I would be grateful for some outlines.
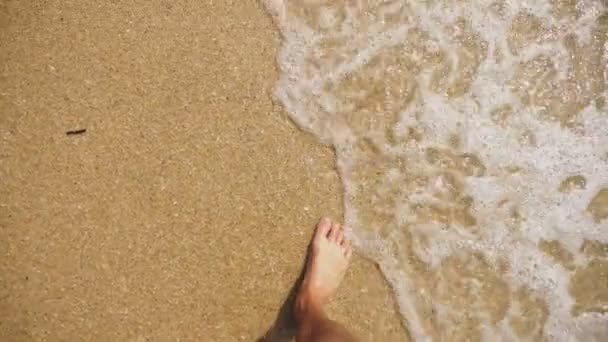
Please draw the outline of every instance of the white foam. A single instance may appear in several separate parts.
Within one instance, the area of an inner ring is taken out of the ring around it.
[[[557,240],[572,254],[576,265],[583,266],[588,261],[579,251],[584,239],[608,243],[608,222],[594,222],[585,210],[588,203],[600,189],[608,186],[608,116],[605,109],[601,112],[591,103],[576,116],[576,130],[568,129],[543,117],[538,107],[523,104],[509,85],[518,66],[542,55],[550,58],[558,72],[554,82],[567,79],[571,69],[569,53],[561,42],[566,35],[575,34],[578,44],[589,44],[599,16],[607,12],[603,4],[593,0],[578,1],[578,18],[559,19],[553,16],[552,1],[505,1],[501,17],[491,10],[495,0],[411,2],[389,2],[375,7],[360,1],[354,6],[313,1],[319,8],[319,28],[311,27],[303,19],[290,14],[285,0],[266,0],[265,4],[276,20],[283,35],[283,45],[277,60],[281,73],[275,94],[297,124],[336,149],[338,169],[345,189],[345,220],[354,243],[379,262],[399,301],[401,313],[415,341],[424,341],[429,338],[416,309],[414,293],[421,295],[409,279],[413,271],[394,254],[404,252],[404,239],[396,229],[384,237],[361,225],[358,209],[351,200],[357,193],[355,174],[363,162],[355,147],[358,137],[351,126],[338,118],[343,110],[352,105],[331,90],[346,77],[360,72],[365,65],[388,49],[405,42],[412,29],[421,29],[431,37],[425,44],[443,50],[452,66],[458,67],[463,40],[453,36],[459,18],[465,18],[472,31],[487,44],[487,56],[479,66],[469,90],[462,96],[453,99],[434,92],[430,86],[433,70],[425,69],[414,75],[418,88],[414,103],[399,113],[398,123],[390,129],[402,135],[408,127],[417,126],[425,138],[416,144],[389,146],[380,141],[378,148],[386,155],[402,156],[415,163],[410,169],[431,175],[437,170],[424,160],[425,147],[444,147],[451,134],[458,131],[463,137],[464,152],[476,153],[486,166],[485,177],[465,177],[465,192],[474,199],[472,211],[480,228],[475,233],[452,222],[448,230],[443,223],[418,223],[419,216],[410,205],[434,203],[433,195],[445,191],[445,182],[439,173],[430,184],[421,186],[396,199],[394,214],[397,225],[410,227],[414,240],[425,237],[429,244],[415,243],[412,252],[434,269],[457,251],[468,250],[481,252],[493,266],[506,259],[510,267],[506,276],[510,289],[529,288],[548,304],[549,315],[544,327],[545,337],[556,342],[608,335],[608,316],[589,313],[574,317],[571,312],[574,301],[569,291],[571,272],[548,258],[538,247],[540,240]],[[555,38],[529,43],[514,56],[506,41],[512,20],[522,12],[530,13],[554,28]],[[485,340],[520,340],[505,320],[495,325],[480,311],[480,331]],[[585,175],[587,188],[565,193],[559,191],[560,182],[569,175]],[[505,128],[491,119],[491,110],[508,103],[514,111]],[[448,320],[461,309],[434,301],[438,319]],[[384,178],[385,184],[394,184],[402,175],[394,167]],[[320,45],[328,39],[340,39],[344,42],[327,52]],[[529,131],[535,134],[535,144],[522,144],[521,135]],[[608,46],[606,42],[604,50],[604,80],[608,80]],[[510,217],[513,205],[524,218],[515,225]],[[422,60],[421,51],[403,51],[414,61]],[[458,80],[459,74],[453,71],[447,79],[448,84]],[[507,316],[517,315],[517,303],[512,303]],[[388,24],[388,16],[398,16],[402,22]],[[509,167],[520,167],[517,173],[505,171]],[[380,132],[369,132],[369,136],[381,136]]]

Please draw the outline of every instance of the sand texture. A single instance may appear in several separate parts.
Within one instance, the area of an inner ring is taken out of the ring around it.
[[[341,218],[341,191],[334,167],[334,153],[295,127],[270,97],[277,76],[274,58],[280,40],[262,5],[254,1],[178,1],[86,2],[64,1],[18,2],[0,2],[0,275],[0,341],[252,341],[262,336],[275,319],[299,271],[313,223],[322,215]],[[403,341],[406,337],[387,286],[373,264],[356,256],[336,302],[331,307],[332,317],[344,322],[364,340]],[[85,133],[66,135],[66,131],[86,129]]]

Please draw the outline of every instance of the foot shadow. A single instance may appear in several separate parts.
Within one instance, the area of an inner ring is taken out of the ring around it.
[[[293,312],[293,308],[297,293],[303,280],[305,273],[307,261],[309,256],[307,251],[306,257],[300,271],[297,279],[292,286],[277,315],[273,324],[264,335],[257,339],[256,342],[291,342],[295,337],[297,326]]]

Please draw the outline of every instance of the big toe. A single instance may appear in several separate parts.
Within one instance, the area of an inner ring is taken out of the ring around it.
[[[315,236],[314,235],[315,240],[323,239],[327,238],[329,232],[330,232],[332,224],[330,219],[326,217],[322,217],[317,225],[316,229]]]

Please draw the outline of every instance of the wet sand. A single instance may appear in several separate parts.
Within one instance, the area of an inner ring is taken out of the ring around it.
[[[322,215],[342,217],[340,190],[332,151],[295,127],[270,97],[277,76],[273,60],[280,40],[270,19],[257,1],[147,1],[92,3],[50,1],[45,3],[3,2],[0,6],[0,54],[2,62],[0,89],[0,333],[1,341],[159,341],[184,340],[221,341],[256,340],[272,325],[299,271],[313,223]],[[332,317],[344,322],[364,340],[401,341],[406,339],[387,286],[373,264],[356,256],[336,301],[331,306]],[[87,129],[83,134],[65,135],[68,130]]]

